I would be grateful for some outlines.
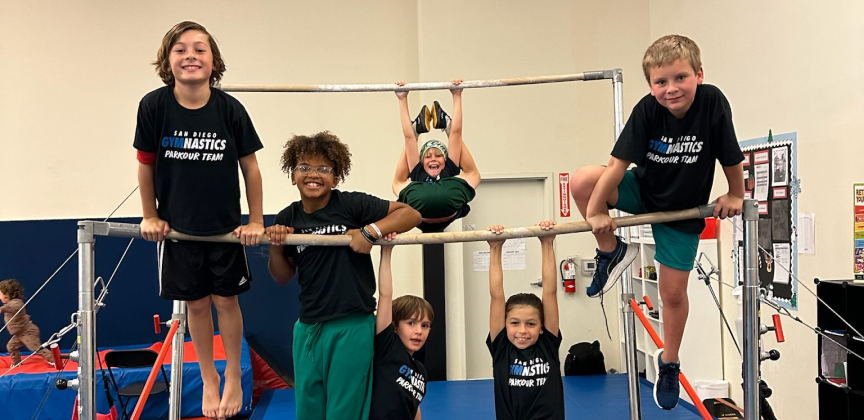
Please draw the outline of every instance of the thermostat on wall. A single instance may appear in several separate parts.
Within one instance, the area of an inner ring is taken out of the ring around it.
[[[587,275],[595,272],[596,268],[596,263],[594,259],[582,259],[581,262],[581,270],[583,274]]]

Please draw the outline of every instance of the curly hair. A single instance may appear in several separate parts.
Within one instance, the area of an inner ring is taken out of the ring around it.
[[[312,136],[296,135],[286,142],[281,160],[282,171],[290,175],[301,159],[313,156],[321,156],[332,162],[334,177],[339,180],[344,180],[350,172],[351,166],[351,155],[347,145],[341,142],[337,136],[328,131],[323,131]]]
[[[642,63],[643,71],[646,79],[650,84],[650,69],[671,64],[677,60],[682,59],[688,62],[697,74],[702,66],[700,50],[696,43],[691,39],[685,36],[679,35],[667,35],[655,41],[645,52]]]
[[[544,314],[542,301],[539,297],[532,293],[519,293],[514,295],[513,295],[507,300],[505,308],[505,316],[517,306],[529,306],[535,308],[539,313],[541,325],[544,325]]]
[[[197,30],[203,32],[208,38],[211,51],[213,58],[213,66],[210,78],[210,86],[216,85],[221,79],[226,70],[226,66],[215,38],[201,25],[195,22],[185,21],[174,25],[164,36],[155,61],[150,63],[156,67],[156,71],[159,76],[166,85],[171,86],[175,85],[175,79],[170,67],[169,58],[170,52],[172,48],[183,33],[190,30]]]
[[[434,320],[434,311],[430,303],[424,299],[420,297],[412,295],[404,295],[392,301],[392,321],[395,327],[400,321],[412,319],[418,319],[422,320],[424,317],[428,316],[430,323]]]
[[[0,282],[0,291],[4,294],[10,299],[22,299],[23,295],[23,288],[17,279],[7,279]]]

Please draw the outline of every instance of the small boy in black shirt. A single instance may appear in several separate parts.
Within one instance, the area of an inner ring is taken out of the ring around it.
[[[497,420],[563,420],[565,416],[563,389],[560,364],[559,350],[562,339],[559,328],[559,317],[557,297],[557,271],[553,246],[555,235],[539,236],[542,249],[542,300],[532,293],[521,293],[511,296],[505,303],[503,281],[502,252],[504,240],[489,240],[490,256],[489,273],[491,301],[490,306],[490,333],[487,339],[487,346],[492,354],[496,414]],[[555,221],[545,221],[538,224],[546,231],[555,225]],[[503,226],[495,225],[487,229],[498,235],[504,230]]]
[[[426,370],[422,363],[413,358],[414,353],[423,347],[430,331],[434,315],[432,305],[421,297],[406,295],[392,300],[392,281],[391,258],[393,245],[381,245],[381,261],[379,269],[378,306],[376,321],[375,349],[370,420],[412,420],[421,418],[419,406],[426,393]]]
[[[634,108],[613,150],[607,167],[598,166],[582,168],[573,175],[572,193],[580,212],[592,227],[598,244],[597,266],[592,284],[587,290],[588,296],[599,296],[611,289],[617,279],[636,256],[636,248],[623,243],[613,233],[617,226],[607,210],[615,208],[634,214],[692,208],[707,203],[713,182],[716,161],[720,162],[728,182],[728,193],[716,199],[715,217],[731,217],[741,213],[744,193],[742,155],[734,130],[730,105],[716,86],[704,85],[699,47],[690,39],[679,35],[668,35],[657,40],[647,50],[643,59],[643,70],[651,91]],[[659,291],[663,304],[664,348],[654,356],[658,374],[654,391],[655,400],[660,407],[670,410],[677,405],[679,394],[678,374],[680,370],[678,355],[688,314],[687,283],[696,255],[700,234],[705,225],[702,219],[651,225],[656,247],[655,259],[659,264]],[[637,168],[626,170],[632,162]]]

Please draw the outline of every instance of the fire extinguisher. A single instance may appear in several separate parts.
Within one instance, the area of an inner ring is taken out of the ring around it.
[[[575,281],[576,273],[576,263],[573,258],[566,258],[559,263],[559,268],[565,293],[575,293],[576,289]]]

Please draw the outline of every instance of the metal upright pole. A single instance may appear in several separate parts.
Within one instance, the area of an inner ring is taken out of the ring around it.
[[[625,360],[628,381],[630,420],[641,420],[641,398],[639,382],[636,341],[636,333],[635,314],[629,303],[635,296],[633,292],[631,270],[625,270],[621,277],[621,301],[620,306],[623,317]],[[623,129],[623,72],[619,69],[615,69],[613,80],[613,97],[615,132],[614,144]],[[629,242],[630,237],[628,228],[621,228],[620,233],[625,242]]]
[[[630,411],[630,420],[641,420],[641,398],[639,386],[638,365],[636,358],[635,325],[635,314],[629,303],[635,296],[632,289],[632,280],[628,272],[622,275],[621,286],[622,291],[621,295],[622,305],[621,310],[623,314],[624,324],[625,361],[628,378],[628,384]]]
[[[745,200],[743,208],[744,234],[744,249],[745,265],[743,299],[743,346],[744,416],[745,420],[760,420],[759,375],[760,354],[759,343],[760,336],[759,325],[759,290],[758,264],[758,202],[754,200]]]
[[[613,102],[614,124],[615,129],[614,132],[615,136],[613,139],[613,144],[617,141],[618,137],[623,130],[624,125],[623,118],[623,73],[621,69],[612,69],[613,81]]]
[[[79,263],[78,328],[79,357],[78,364],[78,419],[83,420],[96,420],[95,367],[96,350],[94,298],[95,258],[95,240],[93,222],[81,220],[78,224],[78,232],[77,236],[79,249],[78,256]]]
[[[186,301],[173,301],[173,309],[172,320],[179,320],[179,324],[172,341],[172,355],[169,398],[169,416],[168,420],[181,420],[181,403],[183,372],[184,350],[186,322]]]

